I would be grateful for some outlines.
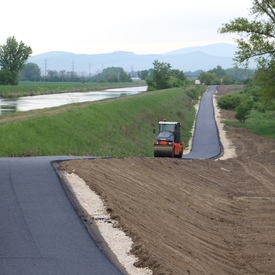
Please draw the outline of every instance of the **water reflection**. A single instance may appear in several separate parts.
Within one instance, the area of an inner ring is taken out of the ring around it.
[[[0,115],[7,112],[26,111],[30,110],[61,106],[62,105],[74,103],[78,103],[90,101],[97,101],[109,98],[113,98],[123,96],[137,94],[143,92],[147,90],[147,86],[140,87],[135,87],[123,88],[109,89],[101,91],[70,93],[56,94],[44,95],[30,96],[18,98],[17,100],[12,101],[10,100],[0,99]]]
[[[9,100],[0,99],[0,115],[4,113],[11,112],[16,112],[16,105],[15,101],[7,101]]]

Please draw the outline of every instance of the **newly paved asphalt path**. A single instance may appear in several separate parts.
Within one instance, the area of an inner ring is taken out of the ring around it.
[[[65,159],[67,157],[32,157],[28,158],[0,158],[0,275],[42,275],[46,274],[53,275],[111,275],[122,274],[105,256],[98,248],[88,233],[81,220],[68,198],[56,173],[51,165],[51,161]],[[214,111],[212,101],[212,95],[217,87],[211,87],[202,98],[197,117],[192,149],[191,153],[183,158],[215,158],[220,154],[222,149],[219,140],[218,133],[214,117]]]
[[[197,114],[195,126],[192,143],[192,148],[190,153],[183,156],[184,159],[203,159],[207,158],[211,159],[219,157],[223,153],[223,149],[222,145],[220,141],[219,134],[216,123],[214,113],[214,108],[212,99],[212,95],[216,92],[216,86],[210,86],[208,90],[202,97],[200,101],[199,109]]]
[[[98,248],[90,236],[68,198],[51,164],[51,160],[57,157],[35,157],[31,158],[0,158],[0,275],[33,275],[42,275],[46,274],[53,275],[69,274],[74,275],[86,274],[93,275],[110,275],[122,274],[109,261]]]

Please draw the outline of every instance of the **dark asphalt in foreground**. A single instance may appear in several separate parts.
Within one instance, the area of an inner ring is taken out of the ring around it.
[[[89,234],[66,194],[50,161],[69,159],[66,157],[32,157],[30,158],[0,158],[0,262],[0,275],[42,275],[46,274],[53,275],[74,275],[79,274],[88,275],[111,275],[122,274],[105,256],[97,246]],[[220,155],[222,150],[214,117],[214,111],[212,101],[212,94],[216,91],[216,87],[210,87],[209,91],[202,96],[200,107],[198,112],[192,150],[185,158],[214,158]]]
[[[121,274],[102,253],[91,238],[75,210],[64,191],[62,186],[50,162],[58,157],[33,157],[31,158],[0,158],[0,192],[1,196],[0,207],[0,275],[21,274],[31,275],[52,274],[64,275],[89,274],[102,275]]]
[[[183,156],[183,159],[203,159],[207,158],[212,159],[219,157],[223,153],[223,149],[222,145],[220,141],[219,134],[216,123],[214,113],[214,108],[212,99],[212,95],[216,92],[216,86],[211,86],[206,93],[202,96],[200,103],[199,109],[197,114],[194,132],[192,143],[192,148],[190,153]]]

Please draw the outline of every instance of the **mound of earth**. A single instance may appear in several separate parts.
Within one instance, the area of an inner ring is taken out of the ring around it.
[[[180,275],[209,274],[275,274],[275,140],[250,133],[244,128],[232,127],[225,126],[229,138],[236,148],[237,157],[225,160],[186,160],[163,158],[139,158],[76,160],[61,163],[60,168],[70,173],[74,173],[83,179],[90,188],[100,195],[111,214],[112,219],[116,220],[120,226],[134,241],[132,253],[138,256],[139,260],[135,265],[141,267],[148,267],[153,270],[153,274],[176,274]],[[221,85],[218,89],[218,95],[227,93],[230,87]],[[233,116],[227,112],[222,112],[222,116]]]

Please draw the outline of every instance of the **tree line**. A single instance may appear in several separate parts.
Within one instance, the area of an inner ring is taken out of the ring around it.
[[[199,79],[201,83],[203,83],[207,85],[223,85],[242,84],[246,84],[252,81],[253,76],[255,71],[254,69],[248,69],[240,68],[236,66],[232,68],[224,69],[220,66],[218,66],[206,72],[203,71],[199,74],[198,79]]]
[[[27,63],[24,67],[19,74],[19,81],[32,81],[61,82],[107,82],[111,83],[120,82],[132,82],[131,75],[126,73],[123,68],[119,67],[111,67],[105,68],[102,72],[97,74],[98,75],[90,76],[80,75],[73,71],[69,71],[63,70],[59,71],[53,70],[47,70],[46,75],[41,77],[41,70],[37,64],[33,63]]]

